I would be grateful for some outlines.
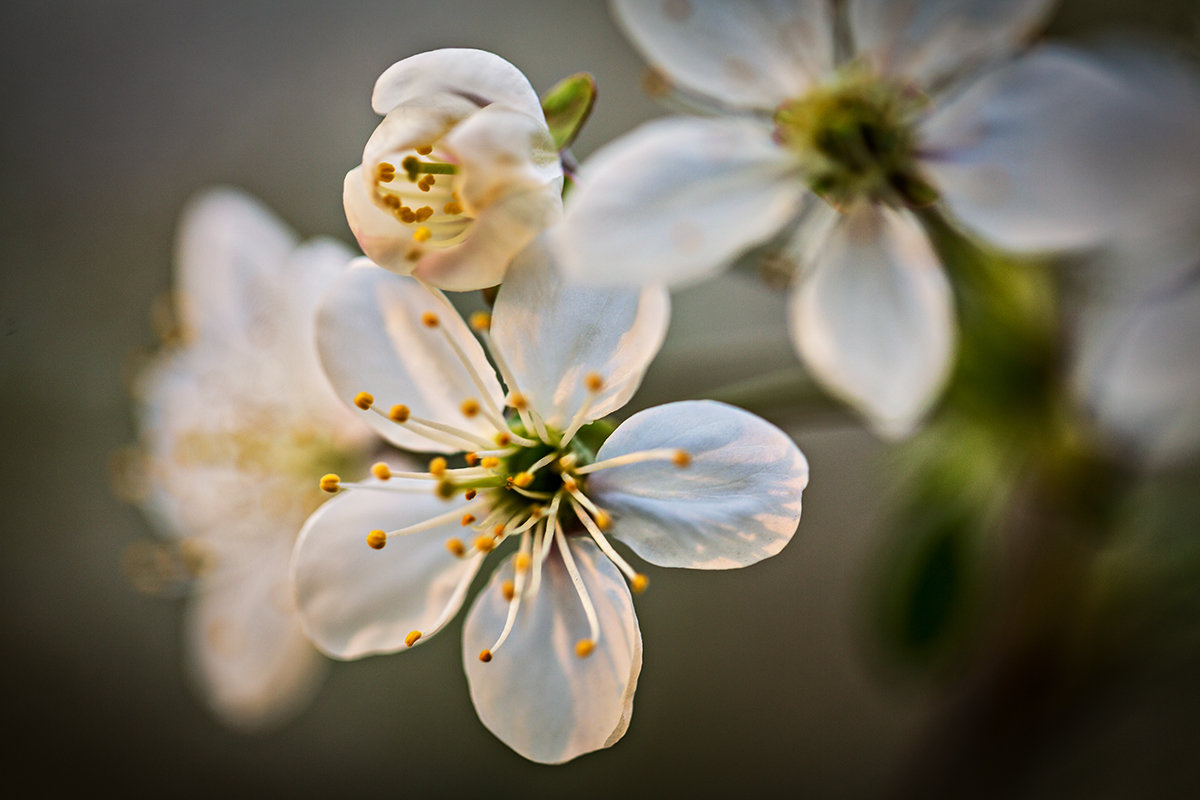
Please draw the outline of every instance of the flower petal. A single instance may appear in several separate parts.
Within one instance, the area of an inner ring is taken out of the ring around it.
[[[459,411],[464,399],[483,400],[469,373],[445,338],[448,333],[467,357],[491,398],[498,406],[504,397],[484,352],[462,319],[412,278],[399,277],[361,258],[335,282],[324,298],[317,317],[317,341],[323,367],[337,394],[348,403],[361,391],[372,393],[379,408],[385,412],[395,404],[407,405],[413,415],[437,421],[490,440],[497,430],[483,415],[467,418]],[[376,431],[401,448],[423,451],[448,452],[460,449],[435,443],[370,411],[363,415]],[[423,314],[434,313],[439,323],[432,328],[423,324]]]
[[[560,763],[615,743],[628,727],[642,655],[641,637],[629,591],[621,574],[589,540],[571,536],[568,545],[598,616],[601,635],[593,653],[582,660],[575,654],[575,642],[590,635],[583,609],[557,548],[545,559],[539,593],[523,599],[511,635],[489,663],[479,662],[479,651],[491,647],[504,626],[508,605],[498,584],[512,575],[511,558],[496,571],[486,589],[477,596],[464,624],[464,666],[475,707],[484,726],[520,755],[541,763]]]
[[[460,194],[468,210],[485,208],[513,191],[540,189],[561,198],[562,168],[558,152],[541,112],[536,118],[500,105],[492,105],[474,113],[448,133],[442,143],[457,159],[461,170]]]
[[[848,12],[856,53],[871,60],[879,72],[906,78],[923,87],[929,88],[939,80],[988,60],[1003,57],[1013,52],[1039,29],[1057,4],[1054,0],[851,0]]]
[[[668,293],[659,285],[638,289],[599,289],[570,283],[559,274],[550,251],[541,240],[529,246],[512,266],[496,300],[491,332],[497,348],[513,372],[517,388],[529,398],[531,404],[553,427],[564,428],[589,397],[584,378],[593,373],[602,377],[604,385],[589,408],[588,419],[597,419],[626,404],[639,385],[649,364],[663,344],[669,319]]]
[[[790,298],[790,328],[795,346],[817,380],[865,414],[877,431],[886,436],[900,436],[909,432],[937,397],[951,367],[955,335],[952,292],[931,245],[916,221],[909,214],[862,205],[850,213],[833,231],[812,269],[798,280]]]
[[[587,493],[614,517],[612,535],[629,545],[638,556],[659,566],[723,569],[747,566],[778,553],[791,539],[801,515],[801,496],[808,479],[808,465],[802,453],[782,431],[751,413],[714,401],[687,401],[662,405],[637,413],[618,427],[597,453],[598,461],[648,450],[675,449],[686,451],[692,461],[682,468],[667,460],[646,461],[603,469],[588,475]]]
[[[669,119],[649,123],[598,151],[583,167],[578,188],[568,196],[566,214],[555,243],[563,267],[570,275],[592,283],[637,284],[662,281],[673,282],[699,279],[719,270],[745,249],[770,237],[795,215],[806,190],[791,156],[773,142],[768,125],[737,119]]]
[[[260,308],[262,300],[278,295],[283,267],[296,244],[296,238],[269,210],[245,193],[229,188],[207,190],[193,199],[182,213],[177,243],[177,281],[179,313],[186,332],[195,338],[208,341],[241,342],[247,333],[265,318]]]
[[[376,113],[383,114],[412,99],[442,93],[454,94],[469,100],[478,107],[492,103],[502,103],[535,117],[542,115],[540,101],[528,80],[515,66],[497,55],[482,50],[458,48],[447,48],[420,53],[395,63],[381,74],[374,87],[372,105]]]
[[[428,520],[455,507],[433,495],[358,489],[336,497],[321,506],[305,524],[296,543],[290,568],[303,629],[319,649],[336,658],[347,659],[404,649],[409,632],[421,631],[423,641],[438,631],[460,607],[481,558],[458,558],[445,547],[449,537],[463,535],[457,521],[420,532],[390,537],[382,550],[372,550],[365,541],[368,533],[374,529],[393,530]]]
[[[290,536],[272,537],[261,543],[243,542],[241,547],[260,547],[263,551],[253,556],[241,550],[229,562],[218,557],[216,572],[207,576],[199,594],[190,601],[187,618],[187,640],[189,666],[211,708],[226,723],[242,729],[260,729],[282,722],[304,708],[310,701],[326,671],[326,664],[301,631],[288,580],[288,564],[292,544]]]
[[[922,129],[923,164],[952,212],[969,227],[1003,247],[1025,250],[1087,247],[1106,239],[1115,231],[1170,212],[1177,195],[1162,189],[1179,185],[1179,164],[1194,162],[1194,138],[1176,134],[1175,112],[1098,60],[1062,47],[1044,47],[987,76],[931,116]]]
[[[611,6],[617,21],[648,61],[684,87],[737,108],[772,109],[782,101],[798,96],[833,69],[833,36],[832,5],[824,0],[753,0],[749,2],[731,3],[720,0],[614,0]]]

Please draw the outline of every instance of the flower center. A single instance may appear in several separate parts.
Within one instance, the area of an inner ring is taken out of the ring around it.
[[[442,248],[453,246],[464,239],[473,219],[465,210],[456,188],[459,169],[448,154],[436,151],[431,144],[401,154],[396,163],[381,161],[373,167],[373,198],[377,205],[393,215],[400,223],[412,231],[414,261],[423,246]]]
[[[855,71],[780,106],[775,112],[776,139],[797,153],[811,189],[836,206],[845,207],[860,199],[897,205],[922,206],[937,200],[936,191],[919,173],[915,151],[915,121],[927,103],[924,97],[905,87],[898,86]]]

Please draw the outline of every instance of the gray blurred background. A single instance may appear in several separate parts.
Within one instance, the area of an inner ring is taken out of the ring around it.
[[[749,570],[718,573],[652,570],[653,589],[637,599],[646,652],[631,728],[619,745],[556,769],[527,764],[488,733],[473,713],[460,665],[460,623],[412,654],[338,665],[311,710],[276,733],[256,738],[228,732],[211,719],[193,695],[181,664],[181,603],[138,595],[121,572],[122,551],[150,533],[139,512],[115,499],[106,476],[110,454],[135,436],[122,370],[131,353],[154,344],[147,310],[169,287],[175,223],[187,197],[210,184],[233,184],[254,193],[303,236],[330,234],[351,242],[340,203],[341,182],[377,121],[368,104],[372,82],[389,63],[443,45],[493,50],[521,68],[540,92],[575,70],[592,71],[601,87],[594,117],[575,149],[581,157],[659,111],[639,90],[642,62],[613,26],[603,2],[278,2],[103,0],[84,2],[8,0],[0,8],[0,380],[2,386],[4,534],[0,541],[0,661],[5,679],[0,785],[22,796],[62,796],[112,789],[131,795],[530,796],[754,796],[803,791],[818,797],[882,797],[895,782],[929,713],[932,687],[899,679],[874,660],[861,632],[865,589],[879,542],[887,482],[885,450],[843,417],[794,430],[811,463],[812,480],[799,533],[782,555]],[[782,298],[737,276],[680,293],[671,336],[639,402],[680,399],[698,386],[796,363],[784,332]],[[1195,2],[1066,1],[1052,33],[1078,38],[1101,30],[1158,31],[1196,41]],[[1049,786],[1082,786],[1091,760],[1067,761]],[[1137,788],[1156,764],[1133,763],[1104,786]],[[735,364],[699,362],[711,343],[742,348]]]

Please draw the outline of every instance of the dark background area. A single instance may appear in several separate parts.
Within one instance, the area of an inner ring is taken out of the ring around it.
[[[791,429],[811,462],[812,480],[799,533],[782,555],[749,570],[720,573],[652,570],[653,588],[637,601],[646,655],[629,732],[616,746],[555,769],[528,764],[492,737],[474,716],[460,666],[460,621],[412,654],[338,664],[311,710],[276,733],[256,738],[228,732],[208,716],[188,685],[181,658],[181,603],[137,595],[121,571],[122,550],[150,533],[139,512],[115,499],[106,474],[110,454],[135,436],[123,370],[131,353],[152,345],[149,305],[169,288],[175,223],[184,201],[205,185],[233,183],[258,196],[304,236],[328,234],[350,241],[341,206],[341,182],[377,121],[368,101],[375,77],[396,59],[439,46],[473,46],[497,52],[521,68],[540,92],[575,70],[591,71],[600,83],[600,103],[576,150],[581,156],[661,111],[640,92],[641,61],[615,28],[602,2],[173,2],[7,2],[0,9],[0,410],[4,531],[0,541],[0,659],[6,683],[0,785],[20,796],[60,796],[112,790],[135,796],[387,795],[759,796],[782,790],[832,797],[879,797],[891,786],[927,716],[935,687],[901,680],[873,661],[859,625],[888,482],[884,447],[846,421]],[[639,402],[681,399],[706,381],[734,380],[795,361],[785,333],[782,297],[734,275],[679,294],[670,338]],[[1102,31],[1165,33],[1196,45],[1200,13],[1193,2],[1066,1],[1052,33],[1076,38]],[[1079,756],[1057,768],[1047,786],[1079,786],[1096,762]],[[739,354],[710,368],[695,359],[716,344]]]

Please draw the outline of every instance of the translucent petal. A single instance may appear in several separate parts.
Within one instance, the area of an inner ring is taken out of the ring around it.
[[[930,243],[910,214],[863,205],[854,210],[834,229],[812,268],[794,285],[790,301],[790,328],[795,346],[817,380],[862,412],[881,435],[894,436],[906,435],[936,399],[951,368],[955,337],[952,292]]]
[[[458,48],[447,48],[420,53],[393,64],[377,79],[372,97],[372,106],[377,113],[386,114],[399,105],[414,98],[445,93],[458,95],[479,106],[495,103],[505,104],[534,117],[541,115],[541,106],[536,93],[526,77],[514,66],[499,56],[482,50]]]
[[[488,664],[478,661],[479,651],[492,646],[503,627],[508,608],[499,583],[512,575],[511,559],[498,569],[485,589],[477,596],[464,624],[464,666],[475,708],[486,728],[522,756],[541,763],[560,763],[615,743],[628,727],[642,655],[641,637],[629,591],[620,572],[588,540],[570,536],[569,546],[597,614],[601,633],[594,651],[586,659],[576,656],[575,644],[589,635],[589,625],[557,548],[544,561],[541,585],[536,596],[524,598],[509,638]]]
[[[490,106],[474,113],[448,133],[442,144],[456,158],[461,170],[461,179],[458,184],[459,192],[468,210],[485,208],[500,198],[514,191],[541,189],[557,197],[561,197],[562,169],[558,153],[540,110],[535,118],[502,106]]]
[[[362,259],[338,279],[325,296],[317,315],[317,342],[323,368],[338,395],[348,404],[362,390],[372,394],[379,409],[386,412],[395,404],[407,405],[413,415],[450,425],[490,440],[497,430],[483,415],[468,418],[459,411],[465,399],[483,400],[470,375],[445,338],[449,333],[469,360],[494,402],[500,404],[503,394],[483,350],[463,320],[413,279],[397,276]],[[439,445],[370,411],[361,414],[386,439],[401,447],[421,451],[449,452],[461,448]],[[435,315],[439,325],[430,328],[422,320],[427,312]]]
[[[801,515],[801,496],[808,479],[808,465],[802,453],[785,433],[751,413],[715,401],[687,401],[662,405],[637,413],[619,426],[597,453],[597,461],[653,449],[683,449],[692,459],[685,468],[665,459],[622,465],[590,473],[585,490],[596,503],[613,515],[612,536],[628,544],[638,556],[659,566],[724,569],[746,566],[778,553],[791,539]]]
[[[670,119],[649,123],[598,151],[582,168],[579,186],[568,195],[566,215],[554,242],[564,269],[573,276],[592,283],[633,284],[664,281],[673,283],[706,277],[729,263],[741,252],[771,236],[795,215],[806,190],[791,156],[773,142],[768,125],[737,119]]]
[[[617,21],[649,62],[686,88],[734,107],[773,110],[781,101],[798,96],[833,70],[832,5],[824,0],[754,0],[734,4],[718,0],[614,0],[611,5]]]
[[[457,521],[416,533],[390,537],[383,550],[374,550],[366,544],[366,535],[375,528],[387,531],[413,525],[453,509],[455,504],[436,498],[431,490],[429,495],[354,489],[327,502],[307,520],[297,541],[291,565],[295,596],[304,630],[318,648],[332,656],[347,659],[404,649],[409,632],[420,631],[424,640],[436,633],[462,604],[470,579],[481,561],[456,557],[446,547],[447,539],[464,535]]]
[[[498,296],[493,315],[492,335],[499,351],[513,371],[517,387],[529,398],[531,405],[552,425],[563,428],[589,397],[584,378],[593,373],[603,378],[604,384],[590,408],[587,419],[597,419],[623,406],[641,383],[644,373],[663,343],[669,319],[669,298],[660,285],[637,289],[600,289],[567,281],[556,268],[551,251],[540,241],[527,248],[512,266]]]

